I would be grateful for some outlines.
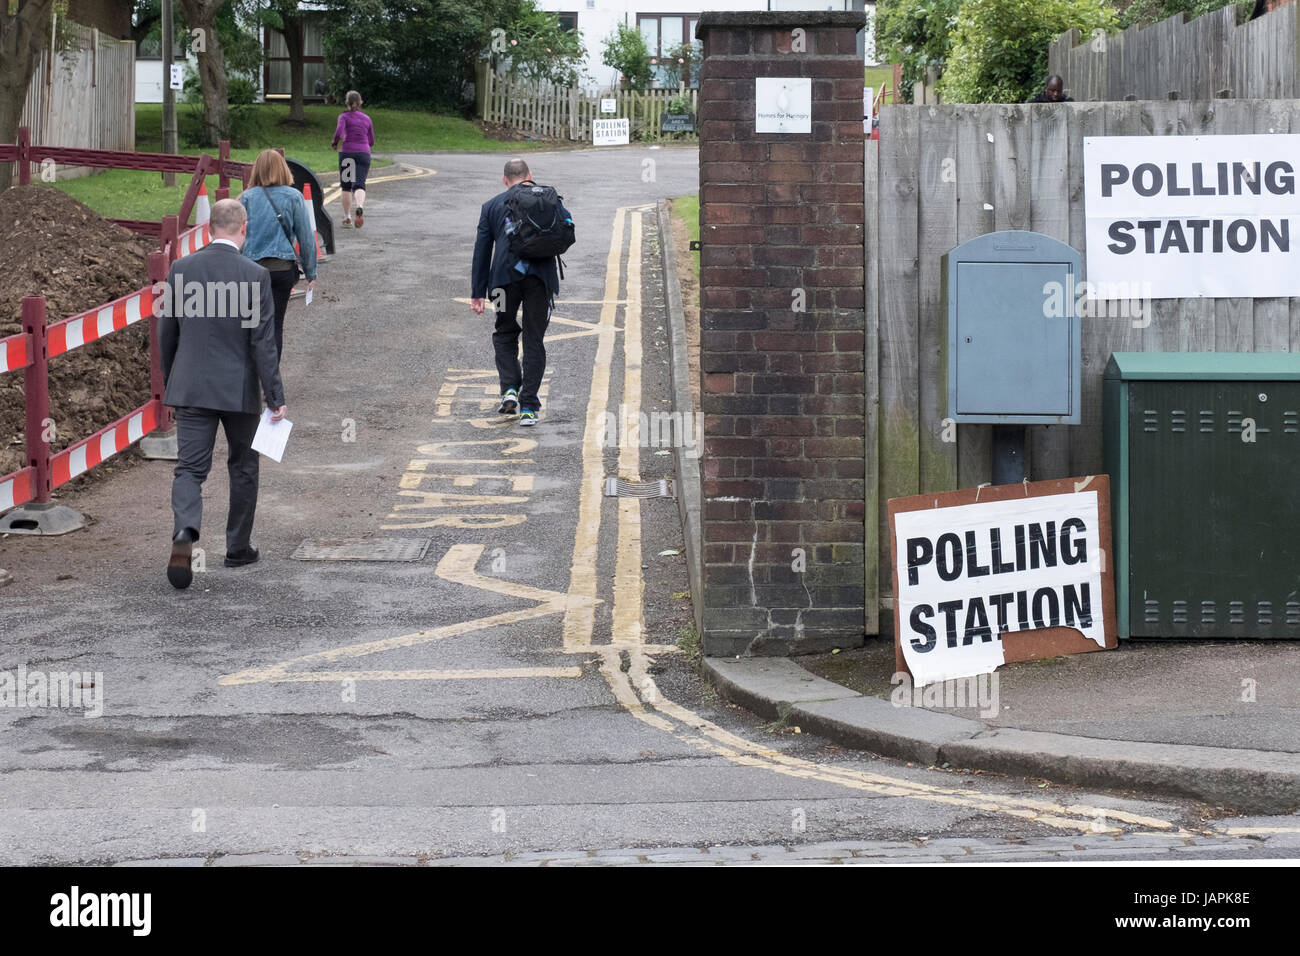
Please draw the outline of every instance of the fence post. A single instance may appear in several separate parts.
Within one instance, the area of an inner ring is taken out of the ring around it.
[[[163,404],[164,387],[161,360],[161,347],[159,335],[159,299],[155,296],[148,320],[148,328],[150,363],[150,391],[155,413],[155,430],[141,439],[139,448],[143,457],[152,460],[178,460],[178,445],[171,410]],[[162,249],[148,254],[148,274],[152,288],[167,280],[169,269],[169,253],[164,251],[170,241],[172,254],[176,250],[177,217],[170,216],[163,219]],[[182,291],[173,288],[170,301],[173,311],[180,305],[176,300]]]
[[[30,127],[21,126],[18,131],[18,184],[24,186],[31,184],[30,160],[31,145],[30,138]]]
[[[161,243],[161,249],[165,254],[168,263],[178,257],[179,218],[175,215],[169,215],[162,218]]]
[[[161,361],[161,350],[159,336],[159,309],[153,308],[149,317],[150,373],[150,383],[151,395],[156,404],[156,419],[162,429],[169,425],[169,414],[165,412],[162,403],[164,386]],[[166,281],[169,269],[165,254],[159,250],[148,254],[148,269],[150,281],[153,286]]]
[[[60,535],[85,527],[84,516],[66,506],[51,502],[52,483],[50,443],[45,440],[46,427],[49,421],[48,356],[45,297],[29,296],[22,299],[22,325],[31,347],[31,363],[25,373],[26,410],[25,437],[27,466],[33,469],[30,481],[31,500],[0,518],[0,532],[8,534]]]
[[[226,170],[226,164],[230,159],[230,142],[222,139],[219,144],[218,186],[216,196],[216,201],[229,198],[229,190],[230,180]]]
[[[31,352],[31,362],[25,372],[26,420],[25,436],[27,464],[35,469],[32,481],[33,503],[44,504],[50,500],[51,484],[49,443],[43,437],[49,415],[48,360],[45,297],[41,296],[27,296],[22,299],[21,319],[24,332],[28,335]]]

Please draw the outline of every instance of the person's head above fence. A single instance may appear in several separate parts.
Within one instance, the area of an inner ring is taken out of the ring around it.
[[[266,186],[293,186],[293,178],[285,159],[276,149],[266,149],[259,154],[254,163],[249,182],[249,187]]]
[[[212,205],[210,215],[210,230],[213,239],[226,239],[242,247],[246,227],[247,215],[243,206],[238,200],[226,198],[218,201]]]
[[[1046,99],[1050,101],[1061,101],[1064,94],[1064,82],[1062,77],[1058,75],[1052,75],[1047,80],[1043,92]]]
[[[530,171],[526,162],[521,158],[512,158],[505,163],[503,174],[503,183],[508,187],[531,179]]]
[[[362,99],[360,93],[354,90],[350,90],[345,95],[345,104],[348,110],[359,110],[362,104]]]

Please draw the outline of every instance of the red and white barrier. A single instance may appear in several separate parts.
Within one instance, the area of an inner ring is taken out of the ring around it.
[[[177,258],[187,256],[199,250],[211,242],[211,232],[209,224],[204,223],[193,227],[180,235],[177,240],[178,245]]]
[[[51,460],[51,486],[58,487],[126,448],[157,427],[157,407],[154,401],[150,402],[94,435],[53,456]]]
[[[26,333],[19,333],[0,340],[0,374],[26,367],[31,363],[28,353]]]
[[[50,357],[60,355],[149,317],[153,308],[153,292],[151,287],[137,291],[98,308],[49,325],[47,329]]]
[[[31,477],[33,470],[29,467],[15,473],[0,482],[0,513],[31,500],[35,496],[31,487]]]

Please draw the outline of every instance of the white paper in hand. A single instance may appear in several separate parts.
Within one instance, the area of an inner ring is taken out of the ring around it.
[[[252,449],[278,462],[282,459],[293,423],[286,419],[272,423],[271,418],[272,414],[270,409],[263,409],[261,419],[252,442]]]
[[[308,288],[305,293],[304,300],[304,305],[308,306],[312,303],[313,297],[313,289]]]

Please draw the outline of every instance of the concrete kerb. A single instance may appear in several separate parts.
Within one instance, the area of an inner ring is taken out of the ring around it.
[[[680,281],[677,275],[668,205],[667,201],[660,201],[657,210],[670,336],[673,412],[680,412],[683,421],[693,421],[695,412],[691,391],[684,311]],[[702,594],[701,513],[701,486],[698,451],[695,457],[686,454],[678,442],[674,449],[678,493],[677,502],[683,533],[695,628],[701,639],[703,634],[702,606],[698,596]]]
[[[1113,789],[1131,789],[1191,798],[1252,813],[1285,813],[1300,807],[1300,754],[1200,746],[1122,741],[992,727],[984,723],[921,708],[896,708],[887,700],[865,696],[815,676],[787,658],[703,658],[703,673],[724,697],[769,720],[781,719],[847,747],[928,765],[947,762],[954,766],[1049,779],[1059,783]],[[674,411],[694,412],[690,389],[684,313],[672,245],[667,202],[659,203],[658,216],[669,320]],[[702,636],[700,523],[701,495],[699,461],[676,450],[678,506],[682,523],[696,629]]]
[[[847,747],[929,765],[942,764],[1014,775],[1038,777],[1069,785],[1148,792],[1189,798],[1250,813],[1270,814],[1291,812],[1300,806],[1300,754],[1281,752],[1115,740],[1003,728],[924,709],[895,707],[887,700],[865,696],[811,674],[787,658],[704,659],[704,674],[723,696],[763,717],[779,718]]]

